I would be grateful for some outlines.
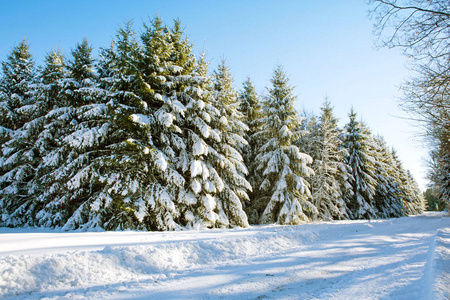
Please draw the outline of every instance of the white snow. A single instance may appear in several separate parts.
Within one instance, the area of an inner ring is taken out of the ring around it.
[[[192,161],[190,169],[191,175],[192,178],[198,175],[201,175],[203,170],[201,161],[195,160],[193,161]]]
[[[131,117],[132,121],[141,125],[148,126],[152,125],[153,122],[152,121],[147,115],[139,114],[132,114]]]
[[[20,229],[0,228],[0,298],[7,299],[450,299],[450,217],[445,213],[428,213],[418,216],[384,220],[360,221],[336,221],[306,224],[298,226],[255,226],[247,229],[209,230],[199,230],[171,232],[141,232],[135,231],[113,232],[67,232],[43,229]]]
[[[200,139],[196,139],[198,140],[193,144],[192,153],[194,156],[207,155],[208,153],[208,149],[206,143]]]

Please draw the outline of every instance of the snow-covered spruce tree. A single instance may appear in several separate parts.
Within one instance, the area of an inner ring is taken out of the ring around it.
[[[422,193],[421,193],[417,184],[411,175],[410,172],[404,169],[402,164],[395,151],[393,151],[393,157],[398,174],[398,179],[400,182],[400,186],[401,194],[403,205],[403,215],[413,215],[422,213],[425,209],[425,200]]]
[[[141,35],[141,39],[143,47],[139,63],[139,67],[143,81],[149,92],[148,104],[150,108],[151,116],[153,123],[150,129],[153,145],[167,163],[166,168],[158,177],[158,181],[153,185],[164,192],[164,197],[154,197],[154,201],[148,203],[150,217],[146,219],[148,228],[152,230],[173,230],[179,228],[182,217],[178,203],[186,199],[184,191],[185,179],[176,167],[176,150],[182,142],[180,136],[181,130],[177,121],[184,113],[184,107],[177,98],[174,80],[176,76],[189,74],[192,69],[184,69],[178,65],[182,61],[177,61],[174,37],[170,29],[164,24],[160,18],[156,16],[148,25],[144,24],[145,29]],[[185,60],[191,59],[190,46],[185,49],[178,49],[189,53]]]
[[[250,224],[257,224],[259,216],[257,212],[259,210],[253,206],[255,199],[260,198],[257,196],[258,188],[258,181],[260,184],[260,177],[256,171],[255,159],[256,155],[256,150],[265,142],[253,137],[256,132],[260,131],[260,125],[257,120],[262,119],[262,112],[261,101],[251,80],[248,77],[243,83],[243,88],[239,94],[239,101],[240,103],[239,110],[243,115],[243,121],[248,128],[243,137],[247,140],[248,144],[244,146],[242,151],[245,164],[248,170],[248,174],[247,178],[252,188],[248,193],[250,199],[249,203],[243,202],[244,208],[248,216]],[[264,208],[260,208],[261,212]]]
[[[220,218],[219,223],[225,226],[234,225],[244,227],[248,226],[247,216],[243,209],[243,203],[250,201],[247,192],[253,189],[245,177],[248,173],[242,157],[242,149],[248,144],[244,137],[245,131],[249,130],[243,120],[243,115],[239,110],[238,93],[233,87],[233,81],[229,69],[224,60],[222,61],[213,75],[213,92],[214,104],[217,108],[220,114],[220,118],[213,120],[214,126],[220,131],[220,141],[215,144],[216,149],[220,156],[221,161],[217,166],[217,171],[224,184],[222,191],[218,192],[216,197],[217,201],[217,208]]]
[[[172,77],[176,90],[176,97],[185,109],[177,122],[181,130],[177,144],[174,162],[177,170],[182,175],[186,182],[184,188],[181,192],[179,206],[181,214],[180,220],[183,225],[189,227],[220,227],[226,225],[221,223],[220,212],[217,203],[216,194],[224,189],[224,184],[217,171],[217,166],[221,161],[221,156],[214,146],[220,139],[220,131],[214,127],[213,120],[220,118],[218,109],[213,105],[213,100],[210,89],[210,82],[207,76],[207,65],[203,55],[189,74]]]
[[[95,202],[103,223],[102,227],[106,229],[129,228],[140,228],[150,230],[172,230],[180,228],[175,218],[179,215],[170,188],[183,179],[172,168],[163,152],[155,144],[160,126],[172,127],[170,122],[161,123],[160,115],[154,113],[163,98],[160,84],[165,82],[166,66],[165,61],[168,57],[163,51],[170,51],[170,45],[166,48],[168,38],[167,29],[157,19],[153,23],[146,25],[141,37],[142,45],[139,45],[129,23],[118,32],[114,47],[103,51],[104,57],[100,64],[101,81],[108,93],[109,119],[111,119],[112,131],[118,137],[105,148],[111,149],[111,154],[97,159],[104,167],[99,180],[101,187],[100,198]],[[166,116],[166,122],[171,116]]]
[[[423,213],[426,209],[426,201],[423,194],[420,190],[419,186],[413,177],[410,171],[408,169],[407,171],[408,187],[407,191],[410,196],[411,194],[410,199],[412,199],[412,214],[414,215]]]
[[[172,28],[167,28],[157,17],[152,23],[151,30],[146,29],[147,35],[142,37],[144,48],[144,64],[142,68],[142,76],[148,82],[156,96],[152,106],[154,108],[153,141],[154,146],[162,152],[168,163],[166,171],[162,175],[165,179],[165,186],[168,196],[172,199],[176,212],[175,220],[179,225],[191,227],[195,226],[218,227],[232,225],[246,225],[237,216],[231,205],[224,206],[217,198],[217,194],[225,189],[225,185],[218,173],[217,167],[223,162],[223,157],[215,148],[220,139],[220,130],[214,128],[213,120],[219,119],[219,111],[215,108],[210,89],[210,82],[207,76],[207,66],[202,59],[198,64],[191,50],[192,46],[181,29],[180,23],[177,19]],[[160,56],[150,55],[153,48],[161,52]],[[165,209],[165,203],[161,203],[158,209]]]
[[[399,171],[396,167],[396,163],[394,159],[391,151],[386,144],[382,137],[376,137],[374,138],[376,149],[375,172],[375,177],[377,182],[375,195],[374,196],[374,204],[378,212],[378,217],[383,218],[399,217],[403,216],[403,205],[402,201],[403,193],[401,189],[401,183],[399,177]]]
[[[10,185],[15,175],[8,173],[12,167],[4,167],[5,162],[7,165],[14,164],[17,157],[13,157],[8,163],[7,161],[15,150],[15,146],[6,144],[11,138],[15,136],[15,131],[23,126],[24,123],[33,119],[33,110],[29,108],[34,99],[31,87],[35,79],[35,69],[33,60],[27,42],[24,40],[13,48],[6,60],[2,62],[2,75],[0,79],[0,143],[1,147],[0,158],[0,188],[1,190]],[[15,195],[18,191],[8,189],[5,193],[13,192]],[[27,175],[23,175],[16,174],[21,178]]]
[[[36,215],[36,222],[38,226],[61,227],[68,229],[74,229],[83,224],[84,219],[80,217],[79,210],[92,190],[81,184],[74,184],[75,179],[79,182],[84,179],[80,173],[93,158],[98,145],[102,138],[101,134],[105,132],[107,126],[105,118],[107,109],[105,104],[100,103],[102,91],[96,87],[93,59],[91,55],[92,48],[85,39],[73,49],[71,59],[65,66],[63,76],[52,77],[44,76],[44,93],[52,104],[52,108],[46,116],[45,134],[48,140],[43,142],[47,150],[38,169],[40,190],[36,191],[36,197],[40,207]],[[91,187],[95,183],[91,182]]]
[[[320,123],[312,127],[310,143],[311,152],[306,152],[313,157],[313,161],[312,168],[315,174],[310,177],[311,187],[312,201],[318,210],[318,218],[325,220],[338,219],[348,219],[346,203],[344,199],[345,189],[348,189],[348,179],[351,178],[351,170],[349,166],[344,163],[344,158],[347,153],[342,146],[342,142],[339,136],[341,131],[338,127],[338,120],[334,117],[330,102],[326,100],[321,108],[322,112],[320,119]]]
[[[219,169],[228,166],[229,159],[223,156],[220,149],[216,149],[221,139],[219,125],[220,116],[210,90],[211,86],[207,73],[207,65],[202,57],[198,64],[192,52],[192,47],[181,28],[180,22],[176,19],[173,28],[165,28],[159,19],[155,19],[153,28],[161,28],[153,33],[168,32],[169,39],[157,38],[164,47],[163,53],[168,55],[163,59],[159,61],[160,66],[156,70],[164,70],[164,77],[159,76],[154,79],[161,79],[161,98],[155,109],[154,143],[164,154],[168,161],[168,166],[174,168],[171,175],[171,180],[177,179],[175,183],[169,185],[178,213],[177,222],[183,226],[205,226],[209,227],[236,226],[245,226],[247,223],[240,211],[228,203],[222,203],[217,197],[220,192],[226,193],[224,181],[218,173]]]
[[[446,206],[450,214],[450,154],[448,149],[441,146],[440,145],[439,149],[432,150],[430,154],[430,169],[428,177],[434,184],[430,189],[434,195],[439,199],[437,206],[443,210]]]
[[[209,124],[212,115],[217,113],[213,106],[206,105],[207,101],[211,101],[208,89],[209,81],[206,75],[206,65],[197,63],[195,57],[192,53],[192,46],[181,29],[180,22],[176,19],[172,28],[168,28],[159,18],[155,18],[145,34],[141,37],[144,46],[142,71],[144,80],[150,84],[155,97],[152,106],[154,110],[154,123],[152,129],[154,146],[163,154],[168,163],[166,171],[160,176],[164,178],[164,186],[175,208],[174,214],[175,221],[182,226],[219,226],[219,215],[214,198],[216,191],[220,190],[223,182],[211,179],[216,172],[207,160],[211,160],[211,155],[207,150],[204,154],[200,147],[211,145],[207,137],[219,138],[218,132],[214,131],[210,134]],[[153,211],[166,209],[166,203],[161,202],[151,207]]]
[[[261,119],[262,129],[253,136],[267,139],[266,143],[259,148],[255,159],[264,179],[259,188],[265,195],[263,199],[267,204],[260,219],[260,223],[297,224],[309,220],[309,216],[318,212],[309,199],[310,195],[308,184],[303,177],[313,175],[313,171],[307,164],[312,164],[312,158],[308,155],[300,152],[293,142],[298,139],[300,134],[298,127],[301,121],[296,112],[294,106],[296,97],[292,93],[293,88],[289,84],[287,76],[280,65],[275,70],[271,81],[272,87],[268,89],[269,94],[264,100],[263,107],[267,116]]]
[[[19,45],[13,48],[10,54],[2,64],[3,75],[0,80],[0,140],[1,144],[0,167],[0,211],[2,215],[0,223],[9,226],[15,226],[26,221],[17,215],[25,210],[23,206],[29,199],[29,182],[34,176],[38,153],[35,150],[33,140],[39,132],[32,123],[36,116],[40,113],[40,109],[35,105],[36,99],[34,92],[35,70],[33,61],[27,43],[23,40]]]
[[[314,161],[314,157],[317,153],[319,141],[319,125],[318,118],[314,115],[310,115],[303,118],[298,130],[301,130],[305,133],[301,135],[299,139],[294,142],[299,148],[303,152],[311,156]]]
[[[98,141],[98,150],[90,150],[91,144],[84,148],[84,156],[89,158],[86,163],[70,180],[74,188],[85,185],[87,193],[85,200],[68,223],[77,225],[80,221],[85,226],[97,226],[107,229],[139,228],[150,230],[172,230],[180,227],[175,220],[178,214],[168,187],[174,186],[173,180],[179,182],[180,178],[171,168],[165,156],[154,144],[154,127],[158,118],[155,114],[156,104],[162,97],[159,86],[151,78],[162,81],[164,69],[159,68],[159,61],[155,57],[162,53],[161,49],[156,45],[159,28],[148,26],[141,37],[144,44],[139,45],[131,28],[130,22],[124,28],[120,29],[112,47],[103,51],[99,69],[101,85],[106,93],[106,123],[94,127],[99,131],[95,135]],[[141,68],[143,61],[151,55],[154,59],[147,68]],[[147,34],[155,34],[146,44],[143,37]],[[157,73],[150,76],[146,72],[153,69]],[[77,149],[81,146],[74,145]]]
[[[376,218],[377,212],[374,206],[374,198],[376,187],[374,149],[373,140],[369,131],[365,125],[361,122],[356,120],[356,114],[352,108],[349,114],[350,121],[345,127],[344,147],[349,151],[344,161],[352,168],[352,178],[351,183],[353,194],[346,199],[348,208],[350,209],[353,219],[369,219]]]
[[[25,123],[20,129],[15,130],[15,133],[8,142],[3,144],[4,156],[4,163],[1,168],[4,173],[1,178],[3,188],[0,192],[6,211],[3,215],[2,222],[7,226],[29,226],[34,225],[35,209],[38,204],[33,196],[40,193],[41,189],[38,183],[39,169],[42,164],[43,157],[48,149],[48,144],[53,142],[46,126],[46,115],[55,102],[56,92],[55,85],[56,81],[63,77],[63,71],[64,67],[62,55],[56,50],[46,55],[44,68],[40,72],[40,81],[32,85],[33,89],[33,101],[26,106],[26,111],[32,111],[30,120]]]
[[[6,60],[2,62],[2,69],[3,75],[0,79],[0,122],[1,130],[0,134],[4,135],[8,130],[21,128],[24,123],[30,119],[29,113],[33,113],[26,110],[26,106],[32,102],[33,98],[30,92],[31,88],[30,86],[33,82],[35,78],[35,69],[33,60],[27,43],[24,39],[21,43],[13,48]]]

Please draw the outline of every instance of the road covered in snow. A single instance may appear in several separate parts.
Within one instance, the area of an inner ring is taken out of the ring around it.
[[[42,229],[18,229],[0,228],[0,298],[9,299],[450,299],[450,217],[445,213],[428,212],[423,215],[396,219],[365,221],[337,221],[306,224],[298,226],[256,226],[246,229],[187,231],[175,232],[141,232],[135,231],[113,232],[66,232]]]

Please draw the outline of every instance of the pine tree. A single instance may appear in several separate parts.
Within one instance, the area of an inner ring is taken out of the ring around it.
[[[313,203],[317,208],[319,213],[318,218],[326,220],[348,218],[347,213],[347,208],[344,199],[345,190],[348,183],[348,178],[351,178],[350,171],[350,167],[344,163],[344,159],[346,152],[342,146],[342,143],[339,137],[340,131],[337,124],[338,120],[333,115],[332,108],[330,102],[326,100],[321,109],[320,123],[312,127],[310,134],[314,137],[310,139],[311,152],[306,152],[312,156],[313,160],[312,168],[315,174],[310,178]]]
[[[401,189],[401,183],[399,177],[399,170],[397,170],[395,161],[391,151],[387,146],[385,142],[380,136],[374,139],[376,147],[375,177],[377,182],[376,191],[374,198],[374,204],[378,212],[378,217],[384,218],[399,217],[403,216],[403,206],[402,199],[403,193]]]
[[[377,216],[373,201],[376,188],[375,170],[374,149],[373,142],[369,131],[363,123],[356,120],[356,114],[352,108],[349,115],[350,121],[345,127],[346,131],[344,141],[344,146],[347,150],[348,154],[345,160],[348,165],[352,168],[352,179],[351,183],[353,194],[347,200],[347,205],[352,213],[352,218],[357,219],[371,219]]]
[[[218,67],[213,76],[213,90],[214,104],[219,111],[220,117],[214,124],[220,133],[220,142],[216,143],[215,147],[221,157],[221,162],[217,168],[218,175],[222,178],[224,189],[217,194],[217,207],[220,218],[219,222],[225,226],[234,225],[244,227],[248,226],[247,216],[243,210],[243,203],[249,201],[247,190],[253,190],[245,177],[248,173],[241,153],[243,148],[248,145],[244,137],[245,133],[248,129],[243,121],[243,115],[238,109],[239,103],[237,98],[239,94],[234,89],[232,85],[233,83],[229,69],[223,60]]]
[[[208,89],[210,85],[208,76],[204,73],[206,66],[199,64],[190,74],[174,78],[176,86],[184,88],[175,95],[185,109],[178,123],[181,129],[181,134],[176,152],[175,166],[186,182],[184,190],[181,195],[179,204],[182,215],[181,220],[182,224],[189,227],[198,226],[214,227],[219,219],[219,216],[215,210],[217,205],[215,194],[223,190],[223,181],[219,176],[215,167],[219,159],[219,155],[211,143],[220,141],[220,132],[212,127],[211,121],[220,114],[212,104],[211,93]]]
[[[64,78],[66,74],[66,65],[64,57],[59,49],[55,49],[47,54],[44,60],[44,66],[40,73],[40,85],[41,93],[45,93],[45,96],[47,96],[47,101],[56,100],[59,92],[58,88],[58,81]]]
[[[33,101],[33,97],[30,93],[31,89],[30,85],[34,83],[35,71],[34,62],[27,43],[24,39],[20,44],[13,48],[6,60],[2,62],[2,67],[3,75],[0,81],[0,125],[1,127],[0,134],[4,135],[11,130],[21,128],[25,122],[30,120],[30,115],[34,112],[28,109],[27,105]]]
[[[314,160],[320,147],[319,146],[320,143],[319,138],[319,125],[318,118],[314,115],[309,115],[304,117],[298,129],[301,130],[305,133],[299,137],[294,143],[299,147],[300,151],[304,152],[311,156]]]
[[[271,81],[273,87],[268,89],[269,93],[264,102],[265,117],[260,120],[262,126],[261,130],[254,135],[268,140],[259,150],[256,159],[258,170],[261,170],[264,180],[259,188],[266,196],[264,198],[267,204],[261,218],[260,223],[296,224],[309,219],[307,214],[317,213],[317,209],[308,199],[310,195],[308,184],[303,177],[313,175],[313,170],[306,165],[312,163],[311,157],[301,152],[293,143],[300,135],[298,128],[300,121],[294,107],[296,97],[292,93],[293,88],[289,86],[288,79],[282,68],[278,67],[275,71]]]
[[[14,48],[6,61],[2,63],[3,71],[3,76],[0,83],[1,94],[0,105],[0,137],[1,145],[0,168],[0,211],[1,215],[0,224],[8,226],[18,226],[31,225],[33,220],[29,212],[32,208],[30,197],[30,191],[33,187],[32,182],[36,174],[35,170],[39,160],[39,148],[35,142],[42,129],[42,123],[39,117],[42,112],[42,108],[36,100],[36,96],[34,84],[34,65],[27,43],[23,41]]]
[[[53,108],[47,115],[46,131],[52,142],[40,168],[40,184],[43,190],[38,192],[38,200],[43,208],[36,214],[37,222],[40,226],[61,227],[68,229],[81,227],[90,220],[86,198],[92,193],[95,182],[95,177],[88,177],[90,167],[94,170],[93,163],[101,150],[99,144],[105,141],[108,134],[107,106],[100,101],[104,95],[103,91],[96,86],[93,59],[91,55],[92,49],[85,38],[82,43],[78,44],[72,52],[72,58],[66,66],[65,75],[61,78],[56,79],[56,83],[48,83],[53,89],[52,94],[57,94],[53,98],[54,103]],[[92,197],[99,196],[95,193]]]
[[[46,187],[39,185],[39,178],[47,173],[48,169],[48,165],[52,165],[55,161],[48,161],[48,154],[60,146],[59,140],[62,132],[64,132],[69,125],[68,118],[69,114],[67,108],[64,109],[61,93],[63,92],[63,81],[67,75],[66,65],[64,57],[59,50],[56,49],[47,54],[45,58],[45,64],[40,73],[40,80],[36,87],[37,103],[41,109],[40,119],[41,125],[40,133],[35,143],[39,148],[40,158],[40,162],[36,169],[37,178],[36,181],[37,183],[36,190],[32,192],[36,197],[43,193]]]
[[[394,164],[397,169],[398,175],[398,179],[400,182],[401,197],[403,204],[403,215],[413,215],[422,213],[425,209],[425,200],[417,184],[413,178],[409,171],[404,169],[402,164],[395,152],[393,154]]]
[[[167,182],[168,194],[175,206],[176,212],[175,221],[182,226],[205,226],[209,227],[235,225],[246,225],[236,216],[239,210],[227,204],[225,208],[216,195],[224,190],[225,186],[218,173],[216,166],[222,163],[223,158],[215,148],[216,144],[220,139],[220,131],[214,127],[213,120],[220,114],[214,105],[209,80],[207,76],[207,66],[202,58],[197,65],[195,58],[191,52],[192,46],[185,36],[177,19],[172,28],[167,28],[158,17],[154,20],[148,35],[142,38],[144,46],[144,57],[148,57],[148,61],[145,65],[153,66],[153,71],[149,68],[144,66],[143,76],[153,82],[152,89],[159,100],[153,103],[155,123],[153,127],[153,143],[164,154],[168,164],[168,169],[164,172]],[[149,56],[146,51],[148,43],[153,41],[162,55]],[[164,209],[166,203],[161,203],[160,208]]]
[[[423,193],[426,201],[426,206],[428,211],[442,211],[446,208],[446,204],[444,200],[445,199],[439,198],[438,193],[435,187],[431,188],[427,188],[425,192]]]
[[[101,165],[100,172],[92,174],[98,181],[98,197],[90,204],[94,209],[98,225],[106,229],[137,228],[152,230],[173,230],[179,228],[174,219],[176,215],[175,206],[164,184],[164,174],[169,173],[168,162],[164,155],[154,144],[153,127],[156,123],[154,112],[154,106],[161,98],[161,94],[156,92],[145,72],[152,68],[159,72],[154,66],[154,62],[145,69],[140,68],[147,55],[158,56],[157,49],[150,49],[153,44],[147,44],[139,45],[129,22],[124,28],[119,29],[116,40],[111,48],[103,51],[103,58],[100,63],[101,86],[106,90],[108,103],[107,119],[109,123],[108,133],[113,138],[106,138],[101,155],[95,159],[93,166]],[[153,28],[147,27],[140,38],[147,34]],[[159,75],[152,74],[155,78]]]
[[[180,23],[177,19],[172,28],[165,27],[158,19],[153,26],[156,30],[152,34],[164,33],[168,38],[160,36],[156,39],[165,49],[163,59],[159,60],[157,69],[166,72],[157,78],[162,79],[160,86],[161,90],[160,102],[155,106],[155,132],[153,140],[155,145],[163,152],[168,161],[168,166],[173,168],[169,179],[177,178],[176,183],[168,185],[171,189],[170,194],[174,201],[177,213],[176,222],[183,226],[191,227],[195,226],[218,227],[232,225],[245,226],[247,222],[239,207],[240,203],[233,206],[229,203],[222,203],[217,196],[226,188],[224,181],[219,174],[221,164],[225,167],[229,160],[224,157],[218,148],[218,143],[221,139],[221,133],[218,127],[220,115],[213,97],[210,81],[207,75],[207,65],[203,56],[197,63],[191,52],[192,47],[181,29]]]
[[[431,159],[430,164],[430,169],[428,177],[433,184],[432,188],[435,194],[438,198],[440,203],[439,205],[443,210],[446,206],[450,213],[450,153],[448,145],[448,138],[441,137],[438,143],[437,149],[432,150],[430,154]],[[447,133],[441,132],[442,135],[448,135]]]
[[[143,47],[140,62],[140,71],[145,85],[149,90],[148,104],[151,117],[154,122],[151,127],[152,144],[167,162],[166,170],[159,175],[158,182],[153,185],[164,192],[165,198],[155,197],[155,201],[149,202],[149,209],[151,216],[147,221],[149,228],[161,230],[172,229],[178,229],[180,225],[182,216],[177,201],[184,199],[184,186],[186,182],[183,176],[176,168],[176,149],[180,144],[180,139],[181,130],[178,122],[184,113],[185,108],[177,98],[176,86],[174,78],[181,75],[187,75],[191,71],[178,66],[179,62],[174,57],[175,50],[173,36],[170,29],[164,24],[160,18],[156,17],[149,25],[144,25],[145,29],[141,36]],[[190,55],[190,45],[187,50]]]
[[[95,80],[94,65],[94,60],[91,54],[93,49],[89,44],[87,38],[84,38],[82,42],[76,46],[74,50],[72,50],[72,59],[67,67],[68,71],[71,75],[70,77],[79,84],[84,85],[88,84]]]
[[[259,217],[257,211],[263,209],[254,207],[255,205],[255,199],[259,198],[257,194],[258,188],[258,184],[260,177],[257,172],[255,163],[256,151],[264,142],[259,139],[255,138],[254,134],[260,130],[260,124],[258,124],[258,120],[262,118],[261,101],[250,78],[247,78],[243,84],[243,88],[239,95],[240,104],[239,109],[243,116],[243,121],[249,130],[245,132],[244,137],[247,140],[248,144],[243,147],[243,153],[244,163],[248,169],[248,181],[253,189],[247,193],[250,199],[249,203],[243,202],[247,214],[251,223],[257,223]]]

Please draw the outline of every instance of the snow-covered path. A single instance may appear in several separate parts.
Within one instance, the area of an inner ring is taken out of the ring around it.
[[[0,298],[11,299],[243,299],[450,299],[450,217],[442,213],[427,213],[419,216],[396,219],[369,221],[341,221],[310,224],[298,226],[256,226],[249,229],[174,232],[66,232],[32,229],[14,229],[0,228]]]

